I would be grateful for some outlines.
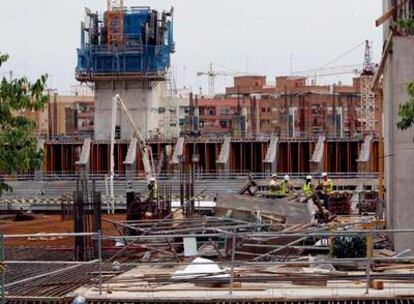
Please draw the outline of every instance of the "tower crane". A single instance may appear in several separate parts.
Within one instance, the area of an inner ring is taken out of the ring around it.
[[[297,71],[293,72],[293,75],[298,76],[303,76],[312,80],[316,82],[317,78],[322,77],[326,77],[340,75],[352,75],[350,74],[359,75],[362,71],[362,65],[360,64],[352,64],[348,65],[327,67],[325,67],[301,71]]]
[[[209,70],[205,72],[197,72],[197,75],[198,77],[203,76],[208,76],[208,94],[210,97],[214,97],[215,93],[215,78],[219,76],[225,76],[223,77],[231,76],[235,76],[231,73],[229,73],[220,71],[216,71],[213,69],[213,65],[214,64],[210,63]]]
[[[365,43],[365,48],[363,68],[361,75],[361,108],[360,119],[362,123],[364,131],[368,133],[374,132],[376,127],[376,105],[375,92],[371,91],[371,87],[373,80],[376,67],[372,60],[372,47],[368,39]]]
[[[294,76],[304,76],[312,80],[316,81],[318,77],[326,77],[340,75],[349,75],[353,74],[355,75],[359,75],[363,72],[364,66],[363,64],[353,64],[338,66],[334,66],[332,65],[350,54],[361,48],[365,45],[366,48],[368,41],[362,41],[353,47],[342,54],[331,60],[319,68],[309,70],[292,72]]]

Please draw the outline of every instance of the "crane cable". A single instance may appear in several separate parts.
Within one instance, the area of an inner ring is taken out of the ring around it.
[[[365,45],[365,41],[363,41],[351,49],[342,54],[335,58],[331,60],[321,67],[321,68],[325,68],[329,66],[337,61],[341,59],[347,55],[351,53],[360,47],[364,45]]]

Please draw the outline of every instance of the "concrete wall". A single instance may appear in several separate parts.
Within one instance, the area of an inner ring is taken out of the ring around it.
[[[96,99],[95,112],[95,139],[100,140],[106,140],[110,139],[112,99],[115,94],[120,94],[137,126],[139,127],[144,137],[148,138],[157,133],[159,124],[158,107],[158,103],[163,93],[162,87],[161,83],[149,83],[146,81],[97,81],[95,85],[95,95]],[[118,123],[121,128],[121,139],[132,139],[133,131],[124,114],[118,114]]]
[[[406,131],[398,130],[396,124],[399,119],[398,113],[399,105],[408,101],[408,96],[406,90],[407,83],[414,80],[414,37],[397,37],[393,39],[392,51],[385,66],[384,75],[384,108],[385,122],[384,127],[385,149],[385,179],[388,227],[393,229],[406,228],[414,228],[414,198],[413,194],[414,180],[414,145],[413,140],[414,134],[413,129]],[[395,250],[402,250],[406,248],[414,249],[414,237],[410,234],[397,234],[394,239]]]

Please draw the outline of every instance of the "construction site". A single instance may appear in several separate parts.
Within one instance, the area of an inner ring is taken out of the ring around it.
[[[49,103],[41,110],[17,111],[16,115],[32,119],[35,123],[36,148],[42,155],[41,164],[35,169],[15,174],[5,174],[0,163],[0,186],[7,183],[7,191],[0,190],[0,300],[4,303],[97,303],[312,303],[403,304],[414,303],[414,206],[411,192],[414,181],[414,164],[411,160],[414,146],[412,129],[402,130],[397,126],[402,105],[408,101],[407,84],[414,81],[414,0],[382,0],[382,13],[371,25],[384,30],[380,62],[374,62],[371,41],[363,41],[351,50],[360,50],[360,63],[356,65],[329,67],[276,76],[271,80],[265,75],[231,74],[234,84],[221,93],[216,93],[217,77],[227,74],[210,63],[209,70],[193,75],[208,81],[208,93],[176,90],[171,70],[172,55],[176,52],[174,8],[166,7],[163,12],[147,6],[128,6],[124,0],[108,0],[105,11],[95,12],[87,7],[81,27],[74,78],[80,83],[69,97],[48,89]],[[318,84],[317,79],[338,74],[352,75],[351,83]],[[2,150],[10,148],[10,143],[0,140]],[[6,98],[0,94],[0,105]]]

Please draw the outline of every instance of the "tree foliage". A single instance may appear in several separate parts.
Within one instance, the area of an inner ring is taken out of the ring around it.
[[[407,18],[405,18],[397,20],[397,24],[400,30],[400,34],[409,35],[413,33],[414,29],[414,14],[412,14]]]
[[[44,92],[46,87],[47,75],[42,75],[35,82],[31,82],[25,77],[17,79],[7,80],[4,76],[0,82],[0,173],[10,175],[27,172],[40,166],[42,161],[43,151],[38,151],[36,138],[33,132],[36,126],[35,122],[27,118],[18,115],[18,111],[35,111],[42,110],[50,98]],[[4,181],[0,179],[0,197],[3,191],[12,191],[11,187],[7,185]],[[0,54],[0,68],[8,59],[8,55]]]
[[[407,86],[407,90],[409,97],[409,101],[404,104],[400,105],[399,110],[400,121],[397,123],[397,127],[402,130],[405,130],[411,127],[414,123],[414,83],[409,83]]]

